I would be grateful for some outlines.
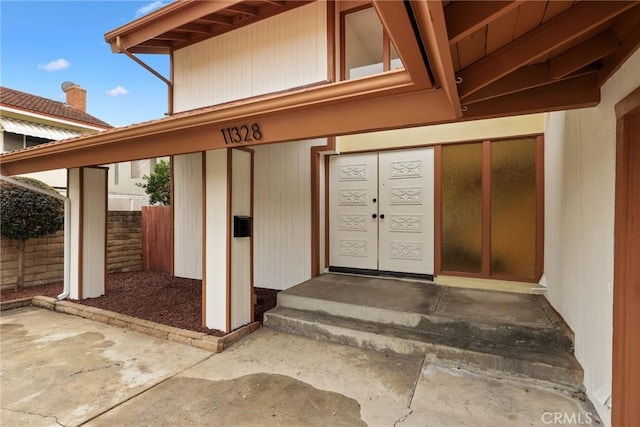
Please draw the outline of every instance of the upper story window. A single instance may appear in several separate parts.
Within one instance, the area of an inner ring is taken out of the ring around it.
[[[369,6],[342,13],[342,80],[350,79],[372,75],[399,68],[403,66],[398,54],[385,31],[373,7]]]
[[[22,149],[46,143],[51,141],[51,139],[40,138],[28,135],[16,134],[9,132],[3,132],[3,137],[2,152],[5,152]]]

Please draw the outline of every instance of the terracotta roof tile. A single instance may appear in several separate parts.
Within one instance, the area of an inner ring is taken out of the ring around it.
[[[91,125],[104,128],[113,128],[109,124],[81,110],[72,107],[62,102],[53,100],[0,86],[0,105],[6,106],[55,117],[67,120]]]

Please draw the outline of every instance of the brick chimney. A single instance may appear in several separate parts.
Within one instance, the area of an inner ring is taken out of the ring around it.
[[[72,82],[65,82],[62,84],[62,88],[66,95],[66,103],[70,106],[80,110],[86,113],[86,90],[76,84]]]

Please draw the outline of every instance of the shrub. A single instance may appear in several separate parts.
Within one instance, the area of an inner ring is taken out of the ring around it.
[[[24,282],[24,246],[27,239],[40,237],[53,234],[62,229],[64,225],[64,204],[62,200],[33,191],[5,181],[0,181],[0,234],[4,237],[17,240],[18,258],[18,281],[15,288],[20,288]],[[26,177],[17,177],[16,180],[57,194],[53,188],[38,180]]]

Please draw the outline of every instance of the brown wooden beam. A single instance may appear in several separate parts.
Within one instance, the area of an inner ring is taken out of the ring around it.
[[[227,7],[226,10],[234,12],[241,13],[247,15],[254,16],[258,15],[258,9],[254,7],[249,6],[242,4],[234,4],[234,5]]]
[[[553,83],[563,79],[555,80],[551,79],[550,74],[550,64],[547,62],[520,68],[488,86],[474,93],[463,98],[462,103],[466,105],[534,88]],[[592,64],[573,73],[565,78],[571,78],[598,72],[598,65]]]
[[[514,1],[457,1],[450,4],[444,9],[444,13],[446,20],[450,44],[456,43],[501,16],[519,6],[523,0],[516,0]]]
[[[153,39],[154,40],[170,40],[183,41],[187,41],[190,39],[189,35],[182,32],[175,31],[172,31],[165,33],[158,36]]]
[[[333,105],[316,105],[285,111],[240,115],[222,120],[216,120],[193,127],[169,127],[162,132],[153,131],[154,123],[136,128],[136,136],[117,138],[109,142],[103,142],[108,135],[98,133],[95,138],[86,138],[40,149],[36,151],[32,150],[20,160],[16,160],[16,152],[12,156],[1,155],[3,174],[12,175],[34,171],[73,167],[82,165],[105,164],[137,159],[157,157],[231,147],[261,145],[270,143],[292,141],[355,133],[416,126],[452,120],[455,116],[443,91],[431,89],[400,94],[384,96]],[[261,137],[246,143],[227,145],[221,133],[221,129],[245,124],[259,126]]]
[[[625,39],[619,49],[609,58],[605,61],[602,68],[598,74],[598,85],[601,86],[612,76],[633,53],[640,48],[640,24],[638,24]]]
[[[586,2],[581,2],[545,23],[462,70],[459,75],[462,79],[459,89],[461,97],[474,93],[513,71],[588,32],[628,9],[636,5],[636,2],[609,1],[605,2]]]
[[[600,91],[596,83],[596,75],[591,74],[515,93],[468,105],[463,119],[477,119],[516,115],[590,107],[597,105],[600,100]]]
[[[231,17],[215,13],[203,17],[198,19],[201,21],[207,22],[207,24],[232,25],[233,21]]]
[[[181,26],[175,29],[175,31],[183,32],[198,33],[207,34],[211,31],[208,25],[198,24],[194,23],[190,23]]]
[[[424,62],[418,41],[415,36],[407,11],[403,2],[379,0],[373,0],[373,5],[379,17],[386,32],[393,43],[406,69],[410,74],[415,84],[421,88],[430,88],[433,86],[427,71],[427,64]]]
[[[560,79],[594,62],[611,54],[619,47],[620,43],[618,39],[614,36],[612,32],[607,31],[585,42],[550,60],[550,77],[553,79]]]
[[[460,103],[457,86],[455,82],[455,74],[451,50],[448,43],[447,28],[442,3],[441,1],[430,1],[428,2],[416,2],[412,3],[415,18],[418,24],[423,43],[428,53],[429,60],[429,64],[436,80],[435,84],[443,88],[449,99],[452,106],[456,112],[457,117],[461,117],[462,113]]]
[[[284,1],[272,0],[262,0],[266,3],[273,5],[279,6],[281,7],[285,5],[285,3]]]

